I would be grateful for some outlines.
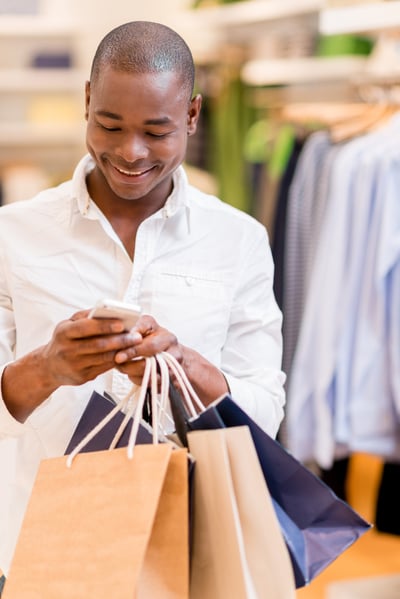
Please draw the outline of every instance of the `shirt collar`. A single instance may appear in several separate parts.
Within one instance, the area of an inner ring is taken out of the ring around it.
[[[167,199],[162,209],[153,216],[156,217],[160,215],[165,220],[170,218],[180,210],[185,210],[187,232],[190,233],[190,215],[189,192],[189,185],[186,173],[183,167],[181,166],[173,173],[173,189],[170,195]]]
[[[167,219],[174,215],[180,208],[185,208],[188,230],[190,232],[189,208],[188,179],[183,167],[180,165],[173,175],[173,189],[162,208],[152,217]],[[72,179],[73,194],[77,201],[78,209],[83,216],[88,216],[90,208],[93,203],[89,195],[86,183],[86,178],[95,165],[91,156],[88,154],[81,159],[74,172]]]
[[[86,184],[86,177],[94,167],[94,162],[89,154],[88,154],[82,158],[76,167],[72,179],[72,183],[73,195],[76,199],[79,211],[83,216],[87,215],[91,201]]]

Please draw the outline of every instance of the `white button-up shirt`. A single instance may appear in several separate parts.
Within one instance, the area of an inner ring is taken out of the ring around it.
[[[276,432],[283,415],[284,394],[281,367],[281,316],[272,292],[273,265],[265,228],[251,217],[189,185],[182,167],[174,174],[174,189],[163,208],[144,221],[138,229],[133,263],[110,224],[89,196],[85,182],[86,175],[94,165],[87,155],[77,167],[72,180],[41,193],[33,199],[2,207],[0,214],[0,374],[7,363],[48,342],[57,323],[68,318],[76,311],[92,307],[100,298],[109,297],[139,304],[143,310],[175,334],[180,342],[196,350],[223,372],[229,384],[233,399],[273,436]],[[110,392],[117,399],[122,397],[131,386],[129,378],[113,370],[82,386],[62,386],[35,410],[23,425],[13,419],[0,397],[0,567],[7,573],[25,509],[40,459],[63,453],[93,390]]]

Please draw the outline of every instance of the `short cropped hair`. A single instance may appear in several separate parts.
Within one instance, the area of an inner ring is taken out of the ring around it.
[[[175,72],[181,79],[183,88],[191,99],[193,93],[195,74],[195,68],[192,54],[187,44],[179,34],[170,28],[162,24],[148,21],[133,21],[118,26],[105,35],[96,50],[92,64],[90,76],[92,84],[98,79],[103,67],[109,66],[118,71],[136,73],[146,73]]]

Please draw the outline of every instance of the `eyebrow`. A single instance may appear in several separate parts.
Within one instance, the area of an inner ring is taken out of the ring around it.
[[[164,117],[148,119],[143,123],[146,125],[162,125],[169,124],[172,120],[166,116]],[[116,120],[121,121],[123,120],[121,116],[115,113],[109,111],[103,110],[96,111],[96,115]]]
[[[95,111],[95,114],[99,116],[102,116],[116,120],[122,120],[122,117],[119,115],[118,114],[103,110],[97,110],[99,111]]]

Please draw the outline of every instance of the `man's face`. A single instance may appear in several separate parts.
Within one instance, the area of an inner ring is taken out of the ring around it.
[[[99,178],[106,194],[109,187],[117,197],[126,200],[134,200],[148,196],[165,199],[171,190],[172,174],[184,159],[187,145],[187,137],[195,132],[200,109],[201,100],[198,96],[190,102],[177,75],[171,72],[144,74],[135,74],[117,71],[108,67],[102,71],[91,87],[88,82],[86,90],[87,146],[101,174]]]

